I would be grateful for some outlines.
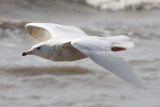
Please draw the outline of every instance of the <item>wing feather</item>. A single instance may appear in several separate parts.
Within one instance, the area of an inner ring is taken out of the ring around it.
[[[30,23],[25,26],[25,27],[30,36],[36,41],[39,42],[43,42],[53,38],[61,40],[63,43],[66,42],[72,41],[71,40],[76,38],[79,37],[87,36],[85,32],[80,29],[76,27],[70,26],[61,25],[49,23]]]
[[[71,42],[72,45],[81,52],[88,56],[92,60],[99,65],[106,69],[107,69],[116,75],[125,80],[141,88],[145,88],[144,87],[139,79],[134,73],[132,68],[124,59],[120,57],[115,55],[115,54],[108,49],[111,48],[111,42],[104,40],[96,38],[96,42],[95,39],[87,38],[80,38],[82,39],[78,39]],[[107,48],[102,48],[104,47],[109,47]]]
[[[39,23],[30,23],[25,26],[25,27],[28,33],[35,41],[40,42],[46,41],[50,39],[52,39],[52,35],[50,31],[49,29],[48,31],[48,27],[50,27],[43,24]]]

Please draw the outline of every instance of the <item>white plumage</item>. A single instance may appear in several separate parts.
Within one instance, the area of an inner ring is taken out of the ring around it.
[[[26,25],[26,29],[31,37],[32,37],[39,43],[35,45],[28,51],[22,54],[23,56],[28,55],[30,54],[39,56],[50,60],[57,61],[72,61],[82,59],[88,57],[93,61],[104,68],[110,71],[121,78],[139,87],[144,88],[144,87],[138,78],[134,73],[131,66],[122,58],[116,55],[115,56],[115,51],[121,51],[134,46],[134,44],[130,39],[130,38],[124,35],[120,35],[115,37],[106,37],[88,36],[85,32],[78,28],[77,27],[60,25],[56,24],[44,23],[30,23]]]

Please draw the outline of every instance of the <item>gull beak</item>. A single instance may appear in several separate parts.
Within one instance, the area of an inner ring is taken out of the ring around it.
[[[22,55],[23,56],[30,55],[34,53],[31,51],[25,51],[27,52],[23,52]]]

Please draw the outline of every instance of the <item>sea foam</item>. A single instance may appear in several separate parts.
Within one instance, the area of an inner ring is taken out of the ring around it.
[[[88,4],[95,7],[99,8],[103,10],[119,10],[130,9],[134,10],[143,9],[148,9],[160,7],[160,0],[85,0],[87,4]]]

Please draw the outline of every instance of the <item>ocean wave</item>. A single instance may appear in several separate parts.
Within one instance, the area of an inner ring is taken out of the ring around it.
[[[8,28],[12,29],[19,28],[24,28],[25,24],[29,23],[26,21],[14,21],[8,20],[0,19],[0,28],[3,29],[10,29]]]
[[[120,10],[131,9],[133,10],[146,9],[159,8],[160,6],[160,0],[85,0],[86,3],[94,7],[96,7],[103,10]]]
[[[12,21],[0,19],[0,46],[14,47],[15,46],[19,43],[21,43],[24,38],[27,40],[27,37],[25,31],[25,27],[24,27],[26,23],[27,23],[29,22],[21,21]]]
[[[60,66],[62,67],[56,66],[42,67],[38,67],[30,66],[22,67],[16,66],[18,67],[10,68],[0,68],[0,70],[7,72],[13,75],[29,76],[42,75],[42,74],[55,75],[77,75],[81,74],[79,75],[87,74],[92,72],[94,71],[89,71],[91,70],[87,69],[77,66]]]

